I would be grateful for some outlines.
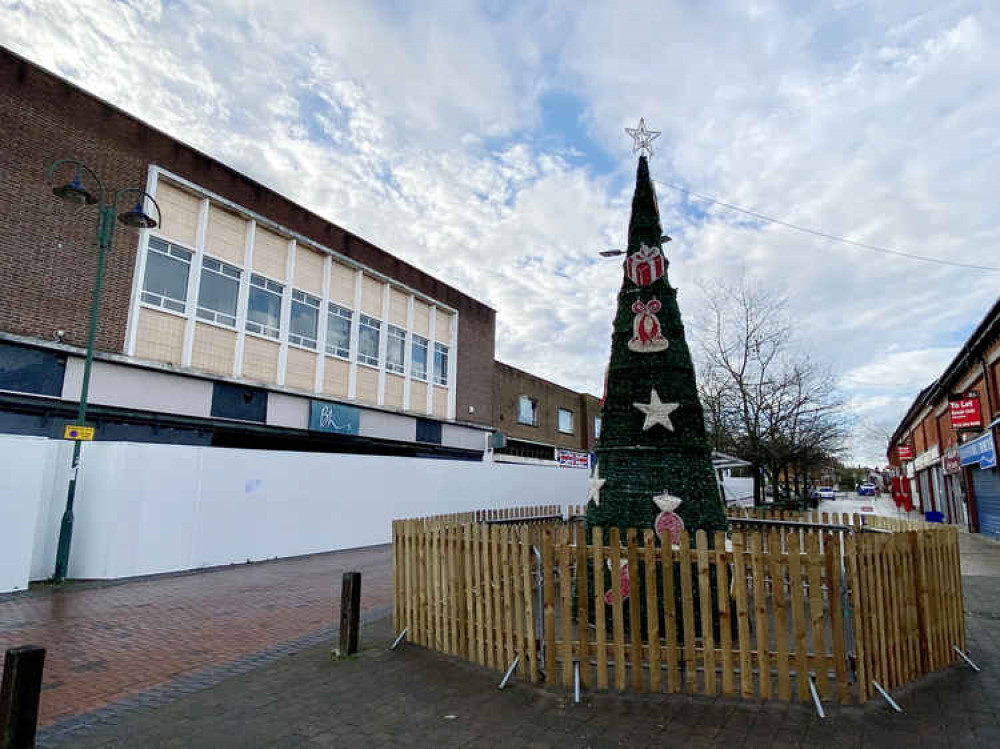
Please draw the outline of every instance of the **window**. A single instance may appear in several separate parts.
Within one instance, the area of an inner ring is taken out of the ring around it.
[[[320,299],[298,290],[293,290],[292,294],[289,342],[304,347],[315,349],[317,345]]]
[[[333,303],[329,303],[328,312],[328,321],[326,347],[326,352],[346,359],[350,359],[350,335],[352,315],[351,310]]]
[[[155,237],[151,237],[148,244],[142,294],[141,299],[144,303],[181,313],[185,312],[188,281],[192,252]]]
[[[447,386],[448,382],[448,359],[449,351],[448,346],[440,343],[435,343],[434,352],[434,382],[439,385]]]
[[[594,420],[594,429],[593,431],[594,439],[599,439],[601,431],[601,423],[602,425],[601,417],[595,415]]]
[[[202,319],[233,327],[236,325],[236,314],[241,271],[235,267],[207,257],[203,257],[198,301],[197,316]]]
[[[522,424],[537,426],[537,401],[527,396],[521,396],[519,397],[517,421]]]
[[[404,371],[404,364],[406,337],[406,331],[402,328],[390,324],[388,327],[388,333],[386,357],[386,371],[402,374]]]
[[[559,432],[567,434],[573,434],[574,428],[573,419],[574,415],[572,411],[567,409],[559,408],[558,411],[558,428]]]
[[[364,314],[360,315],[358,362],[378,367],[379,361],[379,347],[381,324],[379,320]]]
[[[282,285],[256,274],[252,274],[250,284],[246,330],[250,332],[276,339],[279,337],[281,300],[283,289]]]
[[[426,381],[427,377],[428,347],[428,339],[413,333],[411,345],[411,377],[415,379]]]

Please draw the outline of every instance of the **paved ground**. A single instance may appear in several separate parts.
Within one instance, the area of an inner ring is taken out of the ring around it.
[[[178,698],[168,695],[158,707],[136,701],[104,710],[90,729],[43,733],[41,745],[89,748],[134,747],[315,747],[436,746],[603,747],[607,746],[844,747],[941,746],[1000,747],[1000,546],[978,536],[963,536],[963,569],[982,573],[964,575],[971,652],[984,670],[979,675],[964,667],[953,667],[895,695],[907,712],[897,716],[876,700],[863,707],[833,708],[827,720],[817,719],[810,706],[677,696],[629,696],[590,693],[576,706],[564,690],[547,690],[519,683],[502,692],[496,691],[497,674],[409,645],[392,654],[385,649],[391,635],[386,617],[375,619],[362,634],[367,649],[354,659],[332,661],[329,643],[268,657],[272,663],[204,688],[188,684],[189,695]]]
[[[149,703],[151,690],[161,699],[196,684],[204,685],[264,661],[291,647],[330,638],[339,617],[341,574],[348,569],[363,572],[363,607],[371,611],[391,604],[391,551],[388,545],[294,559],[228,567],[196,573],[156,577],[111,584],[69,584],[59,587],[37,587],[27,592],[0,597],[0,652],[15,645],[36,644],[47,648],[40,725],[49,726],[122,699],[143,694]]]

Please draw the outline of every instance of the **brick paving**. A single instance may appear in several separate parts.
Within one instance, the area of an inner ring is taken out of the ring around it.
[[[809,705],[740,701],[676,695],[626,695],[587,693],[582,705],[575,705],[566,690],[545,689],[518,682],[501,692],[495,688],[499,675],[424,649],[405,645],[395,653],[385,650],[392,634],[387,617],[377,618],[363,630],[364,651],[356,658],[332,661],[329,643],[289,651],[260,667],[183,696],[156,707],[138,703],[106,711],[90,728],[42,733],[42,746],[110,749],[114,747],[346,747],[408,746],[631,747],[672,745],[688,747],[1000,747],[1000,547],[982,537],[963,536],[963,562],[977,573],[964,575],[970,651],[984,671],[978,674],[956,665],[894,694],[906,712],[898,716],[876,699],[863,706],[830,706],[828,718],[819,720]]]
[[[264,662],[285,650],[329,638],[338,619],[341,575],[346,570],[360,570],[363,575],[363,609],[382,612],[391,601],[391,550],[387,545],[292,559],[227,567],[192,573],[112,583],[89,583],[37,587],[27,592],[0,597],[0,650],[27,643],[47,647],[40,726],[71,722],[73,717],[140,694],[146,704],[163,703],[173,694],[209,684]]]

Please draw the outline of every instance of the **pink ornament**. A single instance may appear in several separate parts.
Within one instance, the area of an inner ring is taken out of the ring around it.
[[[633,336],[627,344],[630,350],[642,353],[658,352],[667,349],[669,344],[666,338],[662,335],[660,323],[656,316],[661,308],[661,303],[654,297],[647,303],[637,301],[632,304],[632,311],[637,314],[633,322]]]
[[[620,581],[621,597],[622,601],[626,600],[629,595],[629,575],[628,571],[627,560],[620,560]],[[607,605],[613,605],[614,601],[612,588],[606,592],[604,599]],[[608,563],[610,568],[610,559]]]
[[[666,543],[668,537],[671,544],[678,543],[681,533],[684,529],[684,523],[682,518],[674,512],[681,503],[681,499],[665,493],[652,498],[661,511],[654,521],[655,532],[662,543]]]

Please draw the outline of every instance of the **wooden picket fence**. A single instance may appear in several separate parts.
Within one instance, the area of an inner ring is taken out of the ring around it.
[[[890,529],[869,518],[838,516],[732,516],[732,533],[682,535],[677,545],[657,545],[652,530],[639,535],[630,528],[623,545],[618,530],[591,529],[589,543],[581,520],[556,518],[558,507],[513,510],[488,519],[478,514],[394,521],[394,624],[410,641],[502,672],[515,661],[522,679],[572,687],[577,666],[584,688],[809,700],[811,682],[822,700],[865,702],[873,693],[873,681],[890,690],[956,660],[952,646],[966,647],[956,528],[892,520]],[[626,563],[628,578],[612,573]]]

